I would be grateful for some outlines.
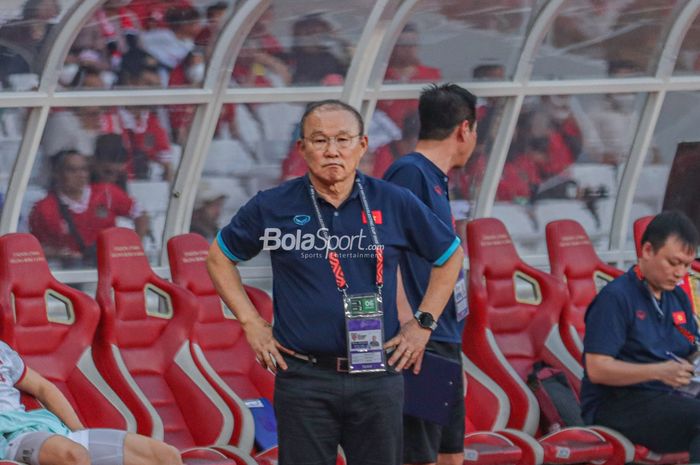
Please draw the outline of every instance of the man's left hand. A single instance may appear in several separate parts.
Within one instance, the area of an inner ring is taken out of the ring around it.
[[[389,365],[394,367],[397,371],[410,368],[413,365],[413,373],[417,374],[421,371],[422,360],[426,345],[432,333],[429,329],[422,328],[414,318],[412,318],[402,325],[398,335],[385,343],[384,349],[395,349],[388,362]]]

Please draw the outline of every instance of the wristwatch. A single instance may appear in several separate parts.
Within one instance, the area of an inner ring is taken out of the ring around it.
[[[437,328],[437,323],[431,313],[420,311],[422,310],[417,310],[414,315],[415,318],[418,322],[421,327],[433,331]]]

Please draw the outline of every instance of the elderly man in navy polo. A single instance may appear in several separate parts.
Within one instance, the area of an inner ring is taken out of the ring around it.
[[[435,264],[420,309],[435,320],[448,301],[462,265],[463,254],[456,234],[408,190],[358,173],[357,167],[368,146],[362,118],[354,108],[338,100],[329,100],[310,104],[301,120],[301,136],[297,144],[309,168],[309,174],[255,195],[219,233],[209,252],[208,268],[219,294],[240,322],[260,364],[277,373],[275,384],[275,407],[278,423],[280,464],[334,464],[338,445],[343,448],[349,465],[399,465],[402,461],[402,429],[403,379],[398,372],[413,365],[423,351],[431,333],[428,318],[414,319],[400,326],[396,308],[396,278],[400,252],[410,250]],[[266,323],[246,296],[236,264],[253,257],[262,250],[270,251],[273,275],[274,327]],[[370,344],[375,336],[382,344]]]

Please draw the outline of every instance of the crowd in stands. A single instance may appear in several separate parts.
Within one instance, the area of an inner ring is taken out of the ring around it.
[[[202,87],[215,41],[236,2],[180,0],[106,0],[80,30],[59,73],[60,91]],[[640,111],[640,95],[619,93],[595,96],[588,105],[581,96],[553,96],[528,97],[522,107],[495,199],[528,206],[544,198],[589,199],[616,195],[603,189],[575,185],[568,170],[576,163],[594,163],[611,166],[620,174],[629,153]],[[103,165],[98,141],[104,135],[116,135],[111,144],[120,145],[118,188],[127,193],[129,181],[172,182],[181,151],[192,129],[196,105],[176,104],[165,106],[83,106],[50,110],[31,182],[44,190],[38,200],[50,191],[53,177],[51,157],[66,150],[80,153],[96,173]],[[293,18],[286,37],[280,37],[274,8],[268,8],[258,19],[243,44],[230,76],[230,87],[342,86],[355,49],[327,13],[313,13]],[[232,157],[253,161],[264,168],[254,174],[265,178],[256,190],[305,173],[305,166],[294,145],[299,132],[295,125],[304,109],[302,103],[266,103],[224,104],[213,137],[236,142]],[[43,61],[61,12],[59,0],[26,0],[19,16],[0,25],[0,89],[22,91],[38,87]],[[397,157],[413,149],[418,135],[417,99],[379,100],[368,126],[370,147],[360,168],[378,178]],[[603,2],[588,0],[562,10],[546,43],[563,49],[611,31],[643,14],[634,0]],[[481,99],[478,111],[478,144],[466,168],[451,172],[451,199],[473,201],[480,187],[507,99],[492,97]],[[389,57],[384,79],[385,84],[440,82],[447,72],[425,61],[423,22],[408,22]],[[502,0],[494,13],[463,14],[457,2],[444,2],[439,13],[470,28],[515,34],[527,25],[527,14],[507,14],[523,2]],[[607,61],[609,77],[644,75],[647,65],[635,57],[623,61],[613,54],[595,55],[603,47],[591,45],[582,54]],[[478,61],[472,69],[472,80],[502,81],[510,78],[505,63],[495,59]],[[0,137],[21,137],[21,128],[0,108]],[[213,211],[222,209],[223,196],[206,199]],[[209,218],[201,196],[197,206],[202,207],[192,220]],[[19,222],[28,229],[29,204]],[[232,213],[230,194],[224,216]],[[201,231],[213,229],[209,223]]]

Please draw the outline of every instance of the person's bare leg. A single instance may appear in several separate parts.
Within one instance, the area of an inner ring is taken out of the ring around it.
[[[57,435],[53,435],[44,442],[39,450],[39,465],[90,465],[90,460],[88,452],[83,446],[67,438]]]
[[[463,465],[464,461],[464,452],[460,453],[453,453],[449,454],[439,453],[438,458],[437,465]]]
[[[183,465],[179,451],[174,447],[157,440],[144,436],[129,433],[126,437],[124,444],[124,465]]]

